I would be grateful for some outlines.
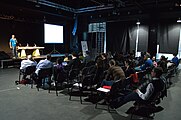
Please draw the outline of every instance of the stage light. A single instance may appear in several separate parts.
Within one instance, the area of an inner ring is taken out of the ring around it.
[[[181,19],[179,18],[177,21],[177,23],[181,23]]]
[[[135,23],[138,25],[140,25],[140,22],[138,21]]]

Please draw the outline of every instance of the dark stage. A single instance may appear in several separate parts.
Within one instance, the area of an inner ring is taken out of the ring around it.
[[[27,58],[24,57],[22,58],[12,59],[8,59],[0,60],[1,62],[1,68],[16,67],[20,67],[21,61]],[[57,58],[62,57],[66,56],[64,55],[66,54],[51,54],[52,60],[50,61],[55,62]],[[37,63],[41,60],[46,58],[46,55],[39,55],[41,56],[33,57],[36,62],[37,60]]]

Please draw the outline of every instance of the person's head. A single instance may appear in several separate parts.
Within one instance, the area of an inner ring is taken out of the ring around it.
[[[65,57],[68,57],[70,55],[67,53],[65,53]]]
[[[72,55],[72,59],[74,56],[74,58],[78,56],[77,53],[73,52]]]
[[[57,58],[56,62],[58,63],[56,64],[62,64],[63,60],[63,58]]]
[[[133,61],[129,60],[126,60],[125,65],[126,67],[130,66],[128,67],[133,68],[134,66],[134,65]]]
[[[15,35],[13,33],[12,38],[15,38]]]
[[[152,61],[156,61],[156,59],[154,55],[152,58]]]
[[[104,53],[102,53],[101,56],[103,60],[107,59],[107,55]]]
[[[27,55],[27,59],[30,60],[32,60],[32,58],[33,60],[32,55]]]
[[[113,59],[112,58],[109,62],[109,66],[112,67],[110,66],[115,66],[116,64],[115,60]]]
[[[160,59],[161,60],[163,61],[166,60],[165,56],[162,55]]]
[[[89,56],[90,52],[88,51],[86,51],[86,55]]]
[[[160,67],[157,67],[153,68],[153,69],[151,73],[152,77],[154,77],[158,78],[162,75],[163,71],[164,70]]]
[[[46,57],[47,60],[51,60],[51,55],[49,53]]]
[[[103,66],[103,62],[101,57],[99,57],[96,61],[96,65],[98,68],[102,68]]]
[[[150,54],[148,53],[147,52],[144,56],[144,60],[148,60],[146,59],[150,58]]]
[[[175,57],[178,55],[175,53],[172,55]]]

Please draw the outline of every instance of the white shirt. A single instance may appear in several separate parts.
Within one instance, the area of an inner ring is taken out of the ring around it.
[[[146,91],[147,92],[143,93],[138,89],[136,90],[138,91],[136,91],[140,98],[144,100],[148,100],[153,93],[154,91],[154,87],[152,83],[149,83],[147,86]]]
[[[29,66],[36,66],[37,65],[36,61],[32,61],[28,59],[29,60],[22,60],[20,69],[24,69],[28,67]]]

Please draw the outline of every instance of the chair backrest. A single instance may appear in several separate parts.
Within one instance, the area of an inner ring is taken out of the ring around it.
[[[83,77],[82,82],[82,86],[92,86],[93,85],[94,77],[95,79],[95,74],[90,74],[92,75],[87,75]]]
[[[150,74],[153,68],[151,67],[147,67],[146,69],[146,73],[149,74]]]
[[[90,62],[86,63],[85,67],[86,66],[87,67],[91,67],[89,66],[95,65],[95,61],[88,61]]]
[[[36,66],[28,66],[27,68],[26,66],[25,73],[26,75],[30,75],[35,72],[36,68]]]
[[[96,74],[97,67],[94,65],[90,66],[89,69],[88,74]]]
[[[82,70],[82,74],[83,76],[88,74],[89,70],[89,67],[84,67]]]
[[[77,69],[71,69],[69,72],[69,76],[68,74],[69,80],[76,79],[77,79],[79,74],[79,70]]]
[[[63,67],[62,70],[58,69],[56,68],[58,67],[54,67],[54,80],[57,81],[64,81],[62,80],[66,79],[66,71],[64,71]]]
[[[39,74],[38,72],[38,76],[42,78],[51,77],[52,75],[52,68],[43,68],[45,69],[40,69]]]
[[[119,79],[119,80],[114,81],[112,87],[111,85],[110,94],[111,99],[112,98],[116,96],[121,90],[122,88],[121,89],[123,80]]]
[[[123,79],[121,86],[121,89],[125,90],[130,87],[130,86],[132,82],[133,76],[131,76],[127,77],[124,81]]]

